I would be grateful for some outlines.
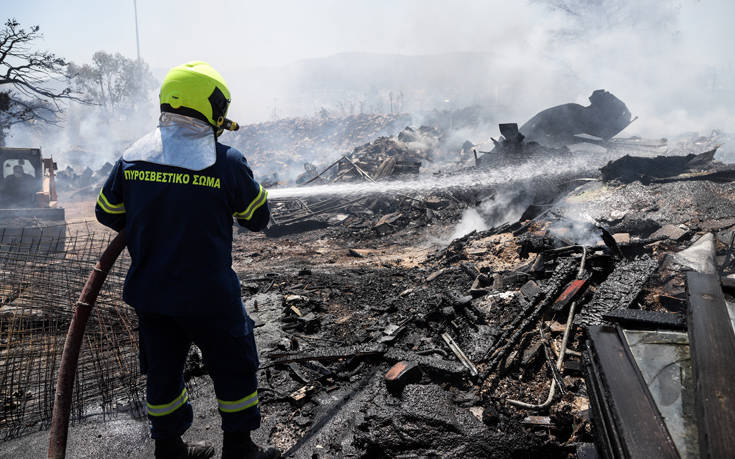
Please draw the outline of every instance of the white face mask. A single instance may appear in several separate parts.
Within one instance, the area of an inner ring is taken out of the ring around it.
[[[215,136],[212,128],[208,123],[194,118],[172,113],[165,112],[160,115],[158,128],[141,138],[123,152],[123,161],[143,161],[161,165],[174,166],[196,171],[205,169],[215,164],[216,158]]]

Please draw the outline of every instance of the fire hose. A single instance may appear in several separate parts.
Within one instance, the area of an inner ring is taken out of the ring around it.
[[[65,459],[73,388],[76,374],[80,350],[87,321],[103,284],[110,270],[126,244],[125,230],[121,230],[110,243],[101,256],[98,262],[88,277],[81,294],[76,304],[64,345],[56,386],[49,441],[48,458]]]

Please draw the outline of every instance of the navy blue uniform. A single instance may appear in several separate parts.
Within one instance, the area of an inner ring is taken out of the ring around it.
[[[216,164],[198,171],[140,161],[118,160],[99,194],[95,211],[101,223],[118,231],[125,228],[131,264],[124,286],[123,299],[137,310],[139,316],[141,360],[143,368],[147,373],[147,405],[154,438],[163,438],[182,434],[191,424],[192,414],[182,375],[187,353],[192,341],[199,346],[214,384],[225,431],[242,431],[257,428],[260,420],[257,404],[257,354],[252,334],[252,320],[248,317],[241,300],[240,282],[231,267],[233,217],[243,226],[254,231],[264,230],[270,218],[266,190],[253,179],[253,174],[241,153],[225,145],[216,143]]]

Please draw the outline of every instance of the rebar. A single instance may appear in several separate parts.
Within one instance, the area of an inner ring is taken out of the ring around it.
[[[85,222],[58,227],[0,231],[0,358],[0,442],[31,431],[49,428],[55,392],[55,383],[65,339],[77,300],[90,271],[112,238],[112,233],[101,231],[93,232]],[[144,397],[144,379],[139,370],[138,359],[137,316],[134,310],[122,301],[122,286],[130,261],[126,250],[111,271],[92,311],[80,354],[71,410],[72,423],[94,414],[114,414],[118,408],[139,405]]]
[[[576,306],[576,301],[571,304],[566,325],[558,358],[556,364],[556,369],[561,372],[566,352],[566,350],[570,333],[573,327],[573,322]],[[546,400],[541,404],[530,404],[525,402],[512,399],[507,399],[507,403],[522,408],[538,410],[546,408],[550,406],[554,398],[556,389],[556,379],[552,378],[549,393]]]

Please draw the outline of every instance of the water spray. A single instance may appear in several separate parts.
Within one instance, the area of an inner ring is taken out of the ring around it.
[[[332,184],[280,188],[269,190],[269,198],[273,200],[324,196],[346,197],[360,195],[367,195],[433,192],[454,189],[469,189],[481,187],[504,185],[516,181],[567,175],[576,172],[591,171],[605,165],[609,158],[604,155],[593,156],[586,155],[582,156],[560,158],[556,157],[493,169],[472,170],[462,174],[424,177],[410,180]]]

